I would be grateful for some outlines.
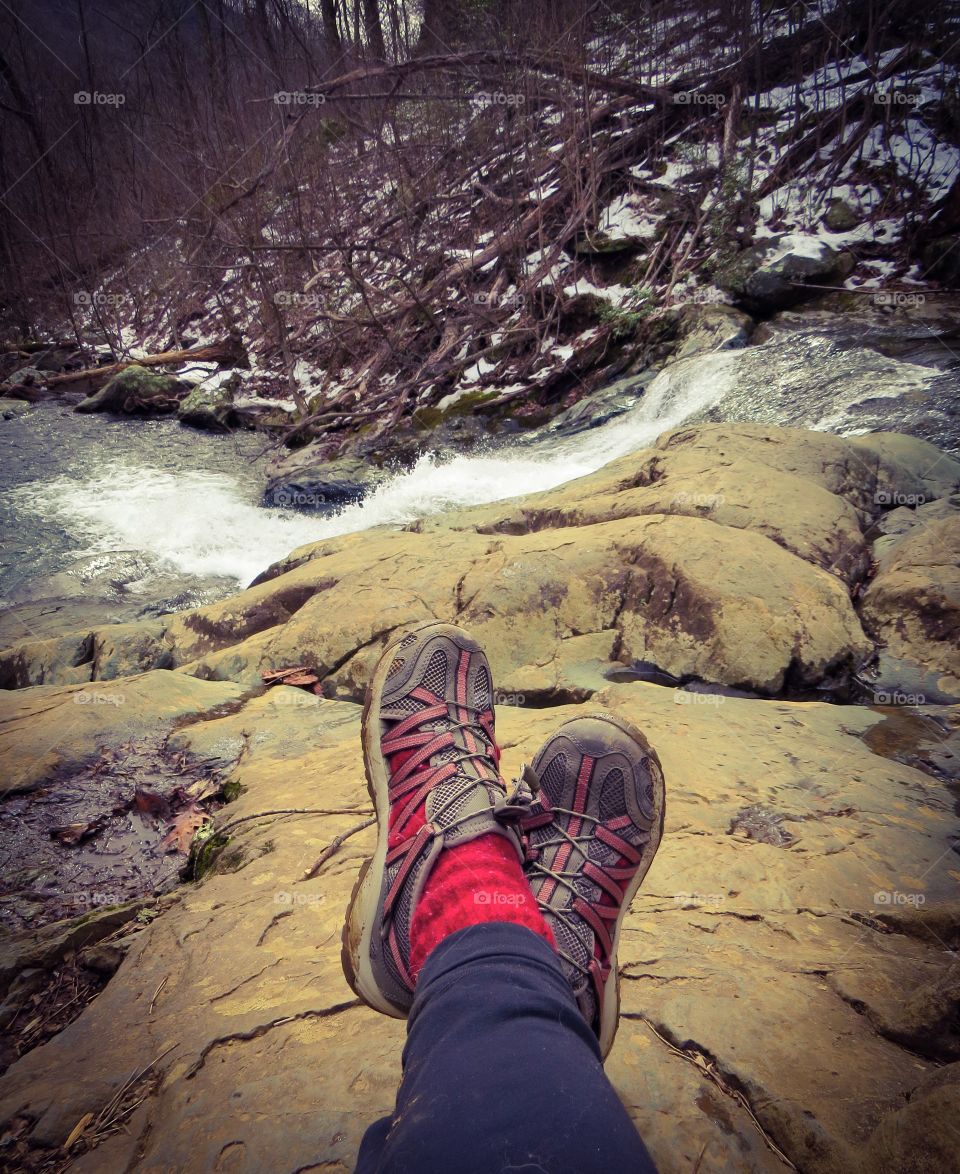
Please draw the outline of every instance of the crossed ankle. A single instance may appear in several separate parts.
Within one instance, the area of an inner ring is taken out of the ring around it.
[[[439,857],[427,881],[413,916],[411,927],[410,973],[415,979],[430,952],[445,938],[456,931],[487,922],[507,922],[527,927],[554,946],[553,935],[543,918],[522,869],[514,847],[505,836],[489,833],[466,843],[444,850]]]

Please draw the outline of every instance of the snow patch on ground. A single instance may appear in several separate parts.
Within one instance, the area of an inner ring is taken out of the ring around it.
[[[598,222],[599,231],[612,238],[646,240],[656,236],[659,230],[659,220],[636,205],[635,198],[629,195],[624,195],[616,199],[603,209]]]
[[[565,296],[572,297],[583,295],[592,295],[618,306],[638,298],[639,292],[635,288],[617,284],[613,284],[601,287],[596,285],[587,278],[582,277],[562,289]]]

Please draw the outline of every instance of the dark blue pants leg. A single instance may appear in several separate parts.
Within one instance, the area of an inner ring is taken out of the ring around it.
[[[452,934],[430,954],[419,976],[403,1056],[403,1075],[393,1116],[374,1123],[363,1137],[356,1174],[568,1174],[656,1174],[654,1166],[630,1118],[603,1072],[597,1041],[580,1014],[553,950],[543,939],[524,927],[507,923],[484,923]]]

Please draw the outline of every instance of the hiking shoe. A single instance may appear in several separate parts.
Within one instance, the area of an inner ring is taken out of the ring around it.
[[[539,782],[538,802],[521,822],[527,837],[525,872],[544,919],[553,932],[562,965],[583,1014],[599,1038],[602,1056],[610,1051],[618,1024],[619,1002],[616,954],[623,918],[659,847],[664,817],[664,780],[658,757],[640,731],[614,715],[601,714],[567,720],[540,750],[532,763],[533,787]]]
[[[343,935],[342,961],[345,974],[354,992],[371,1007],[395,1017],[406,1017],[412,1003],[414,980],[410,973],[411,926],[416,905],[441,851],[491,833],[507,837],[522,861],[525,849],[515,822],[529,810],[530,793],[520,786],[509,798],[498,771],[499,751],[495,742],[492,677],[486,657],[478,644],[457,626],[430,622],[388,645],[367,689],[362,734],[367,784],[377,813],[378,837],[374,856],[363,866],[353,892]]]

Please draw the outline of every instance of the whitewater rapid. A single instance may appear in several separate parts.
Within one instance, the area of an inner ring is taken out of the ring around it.
[[[467,455],[425,455],[410,469],[388,478],[362,501],[327,517],[259,506],[265,475],[262,439],[213,437],[180,429],[174,422],[116,423],[74,417],[59,427],[87,428],[78,461],[63,460],[40,479],[17,483],[11,495],[20,524],[30,517],[73,556],[113,551],[138,551],[179,575],[225,583],[230,590],[248,583],[271,564],[303,544],[376,527],[400,527],[424,516],[547,490],[589,474],[621,456],[653,445],[662,433],[694,420],[753,421],[850,433],[881,429],[910,430],[910,413],[921,416],[924,429],[937,411],[947,423],[953,418],[943,405],[956,394],[935,367],[885,356],[854,341],[807,330],[784,333],[761,345],[696,355],[668,365],[641,391],[643,380],[636,379],[636,403],[605,424],[569,435],[552,426]],[[32,461],[41,465],[60,434],[50,436],[43,453],[35,440]],[[634,385],[623,380],[614,390],[628,399]],[[38,562],[36,549],[24,551],[19,563]]]
[[[80,481],[69,473],[13,491],[20,508],[54,520],[77,540],[75,554],[138,549],[182,573],[200,578],[230,578],[243,585],[294,548],[329,537],[382,526],[399,527],[423,516],[545,490],[588,474],[620,456],[652,444],[657,436],[713,403],[727,391],[731,352],[709,355],[694,369],[665,370],[651,383],[635,407],[603,426],[563,439],[546,436],[535,443],[452,457],[426,455],[407,471],[392,476],[360,502],[326,518],[260,507],[234,472],[168,469],[117,456]]]

